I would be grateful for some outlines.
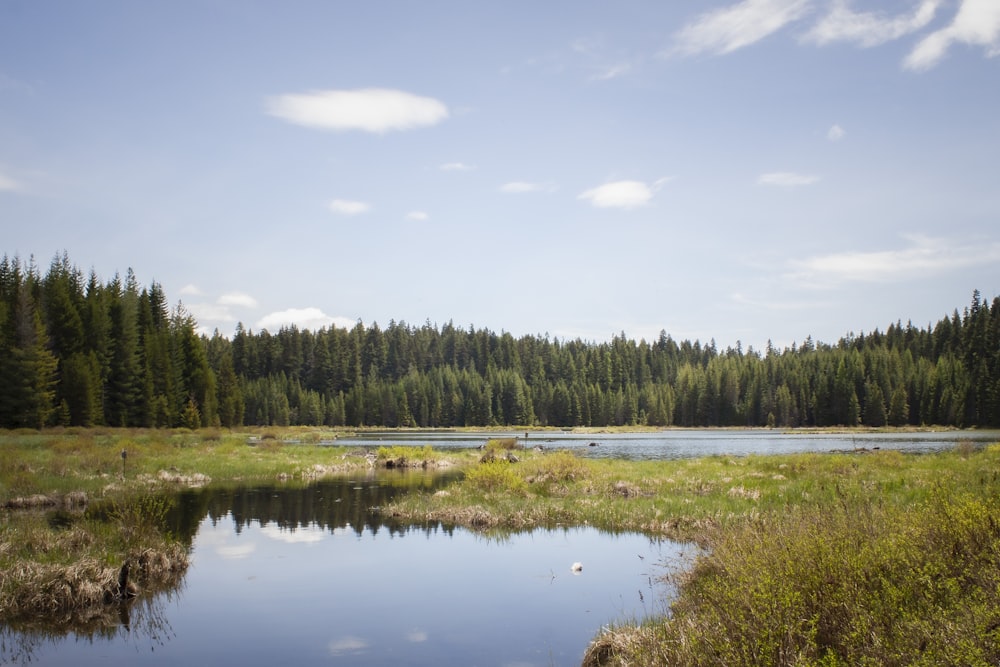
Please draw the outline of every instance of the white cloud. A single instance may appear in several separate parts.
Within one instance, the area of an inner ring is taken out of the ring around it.
[[[500,186],[499,191],[505,193],[512,194],[541,192],[552,192],[555,188],[550,184],[545,184],[517,181],[513,181]]]
[[[630,209],[640,207],[648,203],[654,193],[644,182],[629,180],[624,180],[608,183],[581,193],[577,198],[590,201],[593,206],[601,208],[615,208]]]
[[[760,185],[770,185],[788,187],[811,185],[821,180],[817,175],[800,174],[792,172],[774,172],[762,174],[758,177],[757,183]]]
[[[953,43],[958,43],[985,47],[988,58],[1000,55],[1000,3],[995,0],[963,0],[952,23],[946,27],[938,30],[923,38],[904,60],[903,66],[908,69],[917,70],[926,70],[937,64],[944,56]]]
[[[231,313],[228,306],[208,303],[192,303],[185,306],[199,323],[211,322],[214,323],[233,323],[237,320]]]
[[[475,167],[461,162],[451,162],[440,165],[439,169],[443,171],[470,171],[475,169]]]
[[[20,192],[24,190],[24,185],[18,181],[0,172],[0,192]]]
[[[244,543],[244,544],[229,546],[220,546],[216,548],[216,552],[219,557],[226,560],[240,560],[250,557],[256,550],[256,545],[252,543]]]
[[[352,216],[367,212],[370,208],[369,204],[359,201],[335,199],[329,203],[329,209],[333,212],[342,215]]]
[[[331,326],[344,329],[352,329],[357,324],[357,320],[352,320],[352,319],[340,316],[335,316],[330,319],[332,319]]]
[[[294,530],[283,529],[273,524],[268,524],[260,529],[261,534],[273,540],[284,542],[290,544],[308,544],[317,543],[323,540],[325,536],[325,531],[317,527],[300,527]]]
[[[233,306],[251,308],[257,307],[258,303],[252,296],[241,292],[231,292],[220,296],[217,300],[217,304],[224,306]]]
[[[872,47],[910,34],[928,25],[933,19],[941,0],[924,0],[911,14],[888,18],[881,12],[855,12],[850,9],[846,0],[837,0],[831,11],[808,32],[804,35],[803,40],[823,45],[839,41],[855,42],[863,47]]]
[[[428,220],[429,216],[426,212],[420,211],[411,211],[406,214],[406,219],[410,220],[419,221],[423,221]]]
[[[328,649],[331,654],[335,656],[347,653],[354,653],[362,651],[368,647],[369,643],[365,640],[361,638],[353,636],[344,636],[346,637],[330,641],[328,645]]]
[[[677,43],[675,51],[688,55],[706,52],[726,54],[761,40],[800,18],[809,11],[809,0],[744,0],[737,4],[705,13],[684,27],[675,35]]]
[[[827,131],[827,137],[829,141],[834,142],[840,141],[842,139],[846,136],[846,132],[839,124],[835,124]]]
[[[1000,243],[965,243],[943,238],[936,238],[919,235],[903,236],[909,245],[900,249],[873,251],[851,251],[818,256],[790,262],[791,273],[788,277],[803,285],[828,286],[845,282],[888,282],[928,276],[979,265],[1000,263]]]
[[[188,284],[180,289],[180,294],[184,296],[204,296],[204,292],[197,286],[193,284]]]
[[[336,319],[325,314],[319,308],[309,307],[300,309],[293,308],[268,314],[259,320],[256,325],[258,329],[277,330],[284,326],[289,326],[293,325],[301,329],[309,329],[314,330],[329,326],[335,323]]]
[[[267,103],[268,113],[295,124],[311,128],[330,130],[361,130],[374,133],[383,133],[394,130],[404,130],[434,125],[448,118],[449,114],[447,107],[441,102],[433,98],[419,96],[397,90],[373,88],[366,89],[313,91],[301,94],[286,94],[270,98]]]

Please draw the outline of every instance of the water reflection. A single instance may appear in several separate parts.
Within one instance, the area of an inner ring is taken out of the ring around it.
[[[415,491],[432,492],[452,482],[459,473],[429,473],[422,471],[369,471],[360,475],[322,480],[310,483],[279,483],[261,486],[213,486],[181,492],[173,510],[168,515],[166,528],[178,535],[193,537],[205,517],[213,526],[223,519],[231,518],[237,535],[254,523],[263,527],[294,533],[300,529],[317,527],[325,531],[348,529],[360,536],[367,532],[374,534],[386,529],[390,534],[401,534],[415,527],[383,517],[377,510],[400,494]],[[436,530],[438,526],[426,526],[425,530]]]
[[[177,664],[312,664],[331,661],[359,665],[578,665],[588,641],[606,623],[663,611],[659,605],[670,595],[659,582],[660,564],[683,553],[678,545],[635,534],[610,535],[588,528],[569,528],[490,537],[436,524],[406,525],[387,520],[376,510],[399,494],[418,489],[428,493],[449,482],[448,476],[390,471],[304,484],[281,483],[259,487],[211,487],[183,492],[171,501],[165,526],[190,544],[191,562],[182,589],[138,601],[124,611],[109,606],[106,617],[92,628],[5,627],[0,634],[3,663],[87,666]],[[584,569],[575,576],[570,566],[579,561]]]
[[[77,618],[71,623],[59,623],[53,619],[0,625],[0,664],[46,664],[54,658],[58,660],[60,656],[68,656],[72,665],[74,655],[85,655],[107,645],[116,645],[137,654],[151,653],[166,646],[175,636],[168,615],[169,605],[177,600],[179,589],[93,609],[86,620]],[[89,661],[83,658],[84,665]]]

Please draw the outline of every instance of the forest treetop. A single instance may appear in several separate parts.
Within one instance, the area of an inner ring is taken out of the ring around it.
[[[38,427],[50,425],[173,426],[326,424],[332,426],[440,427],[461,426],[759,426],[896,425],[1000,426],[1000,297],[987,303],[975,289],[970,305],[924,328],[898,322],[828,344],[811,340],[782,349],[717,349],[714,342],[676,341],[664,330],[656,341],[632,340],[622,334],[605,343],[558,339],[444,325],[411,326],[403,322],[301,330],[293,326],[255,333],[238,324],[233,337],[198,335],[195,319],[179,304],[171,311],[161,285],[140,286],[132,269],[103,283],[92,270],[86,277],[64,254],[55,256],[44,276],[34,263],[4,256],[0,264],[0,427]]]

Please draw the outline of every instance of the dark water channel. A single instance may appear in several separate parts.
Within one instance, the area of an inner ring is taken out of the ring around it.
[[[85,631],[56,628],[1,632],[0,661],[6,664],[72,665],[76,667],[118,665],[489,665],[508,666],[579,665],[587,644],[603,625],[661,611],[668,592],[656,577],[683,555],[681,546],[634,534],[613,535],[586,528],[559,528],[491,538],[437,524],[418,526],[386,522],[376,509],[397,494],[444,485],[448,479],[419,473],[381,473],[294,486],[214,488],[181,493],[167,519],[173,531],[191,543],[192,563],[179,590],[135,602],[121,621]],[[570,570],[576,561],[584,566],[578,574]]]

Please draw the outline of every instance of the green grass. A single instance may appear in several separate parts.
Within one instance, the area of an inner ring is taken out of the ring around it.
[[[384,448],[377,460],[449,461],[466,474],[440,492],[418,488],[381,511],[400,520],[457,524],[488,532],[560,525],[590,525],[612,531],[631,530],[697,542],[703,548],[691,567],[674,576],[679,592],[666,616],[605,629],[589,648],[586,665],[984,665],[1000,663],[1000,445],[917,455],[889,451],[733,457],[641,462],[580,458],[570,451],[513,450],[498,441],[488,451],[444,452],[415,448]],[[150,572],[170,563],[171,537],[155,530],[155,516],[163,511],[160,491],[210,478],[215,482],[293,480],[301,484],[316,476],[371,464],[361,451],[306,445],[331,436],[324,431],[113,431],[91,430],[0,433],[0,504],[40,493],[63,504],[75,491],[111,508],[98,516],[69,507],[0,513],[0,618],[9,618],[15,609],[42,608],[64,615],[103,594],[122,560],[144,558]],[[54,602],[73,591],[77,606]],[[119,452],[128,451],[123,477]]]

